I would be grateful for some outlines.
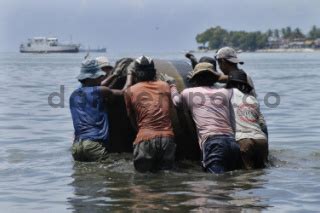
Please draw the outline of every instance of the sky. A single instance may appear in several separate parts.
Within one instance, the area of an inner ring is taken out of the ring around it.
[[[195,36],[210,27],[220,26],[229,30],[240,30],[253,31],[258,30],[265,31],[270,28],[280,28],[288,26],[301,28],[304,32],[308,32],[312,25],[320,26],[320,0],[209,0],[0,0],[0,51],[18,51],[20,43],[31,37],[40,36],[51,36],[58,37],[60,41],[72,41],[93,48],[100,46],[108,47],[108,51],[118,52],[123,51],[185,51],[197,48]]]

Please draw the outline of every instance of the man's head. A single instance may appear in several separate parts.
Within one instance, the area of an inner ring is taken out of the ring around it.
[[[151,81],[155,80],[156,76],[156,71],[153,60],[152,58],[145,56],[141,56],[135,60],[134,65],[135,75],[137,82],[147,81]]]
[[[240,90],[242,92],[246,94],[248,94],[251,92],[252,88],[249,84],[247,79],[247,74],[242,70],[233,70],[235,71],[231,71],[229,74],[228,82],[227,83],[226,88],[236,88]]]
[[[197,86],[211,86],[219,80],[220,74],[216,71],[214,69],[213,65],[210,63],[204,62],[200,62],[202,63],[198,63],[195,67],[192,75],[189,81]]]
[[[97,60],[95,59],[85,59],[82,63],[80,73],[77,78],[83,85],[98,86],[104,78],[104,76],[107,74],[103,71],[102,71]]]
[[[233,48],[229,47],[224,47],[220,49],[219,49],[215,56],[215,57],[218,62],[219,66],[221,70],[224,74],[228,75],[231,70],[238,70],[238,64],[244,64],[244,62],[239,59],[236,52]]]
[[[199,63],[204,62],[211,63],[213,65],[213,69],[216,70],[216,60],[215,59],[211,57],[204,56],[200,58]]]
[[[108,58],[104,56],[99,56],[101,57],[97,57],[96,59],[99,65],[100,69],[104,71],[106,74],[106,76],[109,76],[111,73],[113,69],[113,67],[109,62]]]

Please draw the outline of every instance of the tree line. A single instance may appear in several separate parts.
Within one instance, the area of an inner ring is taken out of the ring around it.
[[[201,44],[203,48],[213,49],[217,49],[226,46],[230,46],[247,51],[253,51],[259,49],[267,48],[269,44],[269,38],[278,39],[286,39],[292,41],[299,39],[299,40],[306,39],[314,40],[320,37],[320,30],[317,26],[313,26],[309,32],[305,34],[298,28],[293,29],[289,26],[281,29],[270,29],[265,32],[257,31],[253,32],[239,31],[229,31],[218,26],[216,27],[212,27],[197,35],[196,38],[197,43]]]

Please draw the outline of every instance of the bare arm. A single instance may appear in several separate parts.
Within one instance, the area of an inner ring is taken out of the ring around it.
[[[228,79],[228,75],[222,74],[221,74],[218,80],[218,82],[223,83],[227,83]]]
[[[117,81],[116,77],[115,79],[112,80],[108,86],[108,87],[112,89]]]
[[[175,84],[171,84],[170,86],[171,96],[172,101],[175,107],[179,107],[178,108],[182,106],[182,97],[179,93],[177,89]]]
[[[175,84],[175,79],[172,77],[166,74],[160,74],[160,79],[165,82],[170,86],[171,99],[175,107],[180,108],[182,107],[182,97],[179,93]]]
[[[122,96],[125,90],[131,86],[132,84],[132,73],[128,71],[127,78],[126,82],[124,86],[121,90],[111,89],[108,87],[102,85],[108,83],[110,83],[115,76],[114,75],[109,77],[101,83],[102,86],[100,88],[102,94],[105,98],[109,98],[111,96]]]
[[[133,80],[132,73],[131,71],[128,71],[127,76],[126,82],[122,90],[123,91],[127,90],[132,84]]]
[[[108,86],[110,87],[110,82],[111,84],[114,80],[115,82],[115,80],[117,76],[113,74],[112,74],[104,80],[102,81],[100,85],[103,86],[109,87]]]
[[[198,63],[198,62],[196,58],[193,54],[190,53],[186,53],[185,56],[187,58],[191,61],[192,68],[194,68]]]

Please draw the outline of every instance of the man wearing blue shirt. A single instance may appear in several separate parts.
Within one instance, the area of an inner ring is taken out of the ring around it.
[[[108,83],[118,76],[116,73],[113,74],[106,79],[105,78],[106,73],[101,70],[98,61],[94,59],[87,59],[82,62],[80,74],[77,79],[81,82],[81,87],[75,90],[70,97],[70,109],[72,117],[75,137],[72,148],[72,152],[73,158],[77,161],[101,161],[106,159],[108,155],[107,147],[109,132],[109,127],[108,114],[105,108],[105,102],[110,100],[111,96],[121,96],[126,89],[131,85],[131,72],[128,72],[128,75],[126,84],[122,90],[112,90],[107,87]]]

